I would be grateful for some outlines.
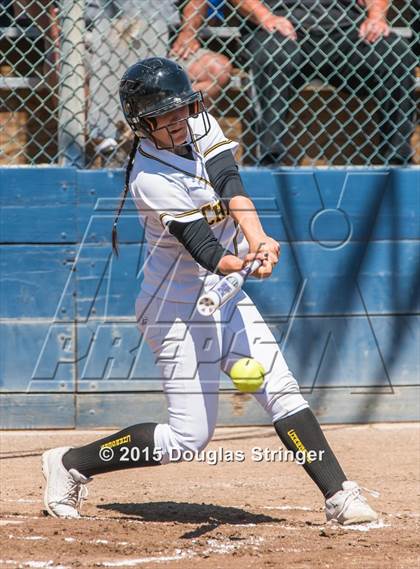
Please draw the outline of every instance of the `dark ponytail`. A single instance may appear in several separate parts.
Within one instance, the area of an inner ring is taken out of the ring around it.
[[[134,162],[135,156],[137,149],[139,141],[139,137],[135,135],[130,152],[129,159],[126,170],[125,177],[125,184],[116,213],[113,225],[112,234],[112,248],[117,257],[119,253],[118,248],[117,226],[120,215],[124,206],[127,195],[129,191],[129,185],[131,172]]]

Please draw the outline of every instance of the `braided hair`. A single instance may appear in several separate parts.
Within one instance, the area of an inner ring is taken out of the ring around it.
[[[125,174],[125,184],[115,216],[113,224],[112,235],[112,249],[116,256],[119,254],[118,245],[117,226],[119,219],[121,213],[124,206],[127,195],[129,191],[129,187],[130,177],[134,162],[135,156],[139,142],[139,137],[135,134],[133,141]]]

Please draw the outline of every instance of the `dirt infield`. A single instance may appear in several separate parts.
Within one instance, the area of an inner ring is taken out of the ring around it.
[[[254,448],[278,450],[281,446],[271,427],[219,428],[209,448],[226,460],[211,466],[213,455],[206,456],[207,462],[173,464],[163,467],[134,470],[99,476],[89,485],[90,495],[82,510],[86,518],[79,520],[59,520],[43,516],[42,492],[43,481],[40,469],[40,453],[51,446],[82,444],[98,437],[98,431],[3,432],[1,440],[1,567],[172,567],[191,569],[226,567],[230,569],[277,567],[313,568],[415,568],[419,562],[419,513],[420,431],[418,425],[329,426],[326,433],[349,477],[362,485],[380,491],[380,497],[368,499],[381,515],[379,523],[345,529],[325,523],[322,498],[301,467],[292,463],[280,463],[277,459],[257,461],[260,452]],[[228,451],[242,451],[245,457],[244,461],[227,462]]]

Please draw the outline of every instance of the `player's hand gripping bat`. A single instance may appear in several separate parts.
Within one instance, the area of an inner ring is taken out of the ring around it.
[[[197,304],[197,311],[204,316],[210,316],[219,308],[239,291],[247,277],[261,266],[262,262],[259,260],[255,260],[240,271],[231,273],[222,279],[210,290],[199,297]]]

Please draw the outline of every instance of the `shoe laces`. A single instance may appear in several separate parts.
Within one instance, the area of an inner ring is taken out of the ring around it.
[[[366,499],[361,493],[362,489],[363,490],[371,495],[376,498],[379,498],[380,493],[374,490],[371,490],[365,487],[355,486],[354,488],[347,490],[348,493],[346,497],[344,502],[343,509],[347,507],[350,503],[356,500],[359,500],[364,503],[368,503]]]
[[[64,497],[58,502],[65,505],[69,505],[78,510],[80,506],[82,500],[86,499],[88,495],[88,490],[85,484],[77,481],[69,474],[66,491]]]
[[[371,496],[375,498],[379,498],[380,494],[381,493],[375,490],[371,490],[365,487],[360,486],[359,488],[364,491],[371,495]]]

